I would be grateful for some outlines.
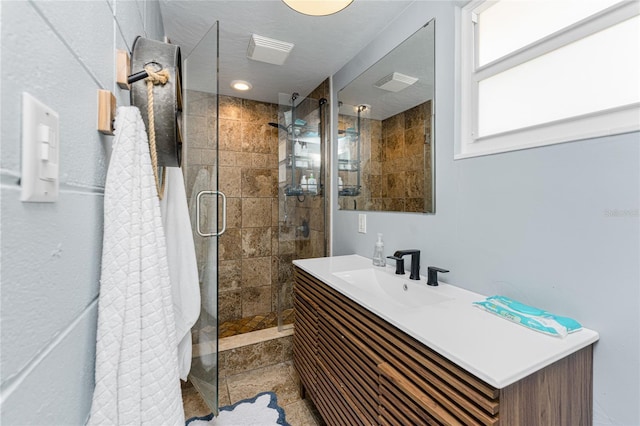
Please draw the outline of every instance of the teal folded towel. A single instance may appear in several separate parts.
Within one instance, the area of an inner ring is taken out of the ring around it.
[[[496,315],[534,330],[547,334],[560,337],[564,337],[570,333],[578,331],[582,329],[582,325],[574,319],[555,315],[543,310],[530,306],[524,304],[504,296],[491,296],[480,302],[473,302],[474,305]]]

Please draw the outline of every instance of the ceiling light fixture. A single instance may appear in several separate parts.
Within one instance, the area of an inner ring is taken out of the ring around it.
[[[231,87],[236,90],[242,91],[246,91],[251,89],[252,88],[252,84],[247,81],[241,80],[233,80],[231,83]]]
[[[282,0],[287,6],[296,11],[303,14],[313,16],[324,16],[333,14],[341,11],[351,4],[353,0]]]

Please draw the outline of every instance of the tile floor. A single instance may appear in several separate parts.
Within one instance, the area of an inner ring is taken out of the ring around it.
[[[316,410],[309,401],[300,399],[299,392],[299,379],[291,361],[256,369],[225,377],[219,379],[220,406],[230,405],[240,400],[252,397],[261,392],[268,391],[276,392],[278,403],[285,411],[287,422],[292,426],[315,426],[324,424]],[[196,416],[205,416],[211,412],[202,400],[194,387],[188,384],[182,387],[183,399],[186,419]]]

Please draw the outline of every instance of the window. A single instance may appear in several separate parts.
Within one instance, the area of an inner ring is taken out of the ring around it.
[[[460,18],[461,42],[460,97],[456,159],[640,130],[640,3],[636,1],[604,0],[480,0],[471,2],[462,9]]]

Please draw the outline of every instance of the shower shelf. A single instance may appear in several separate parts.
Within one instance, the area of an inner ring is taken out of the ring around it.
[[[340,171],[355,172],[360,170],[360,163],[358,160],[354,160],[338,159],[338,170]]]
[[[284,190],[285,195],[290,196],[306,195],[315,196],[322,196],[322,187],[318,188],[318,190],[314,192],[315,191],[310,191],[306,189],[302,189],[300,186],[296,187],[294,187],[286,186]]]
[[[294,124],[293,126],[290,125],[294,131],[298,129],[302,132],[315,132],[315,135],[318,136],[318,126],[308,125],[307,124],[303,125],[298,124]]]
[[[320,145],[320,138],[316,135],[317,136],[299,135],[301,136],[292,137],[288,137],[287,139],[288,141],[293,143],[297,142],[315,145]]]
[[[340,173],[340,177],[344,183],[339,189],[338,196],[342,197],[355,196],[359,196],[362,188],[361,182],[362,176],[361,137],[366,137],[366,132],[362,133],[362,119],[361,115],[362,109],[358,108],[357,113],[356,120],[353,127],[338,130],[338,155],[337,168]]]
[[[341,196],[358,196],[360,193],[360,187],[356,185],[351,185],[353,186],[346,185],[348,186],[343,186],[342,189],[339,189],[338,194]]]
[[[287,164],[288,168],[292,166],[294,157],[296,163],[295,165],[296,169],[300,169],[319,170],[318,162],[318,158],[310,156],[294,155],[288,155]]]
[[[326,103],[326,99],[315,100],[308,98],[301,102],[295,102],[298,95],[294,93],[289,102],[290,106],[285,106],[280,110],[278,123],[268,123],[272,126],[278,128],[279,144],[279,174],[280,182],[286,182],[283,193],[288,196],[322,196],[323,190],[323,178],[325,171],[323,163],[323,122],[324,118],[323,107]],[[316,191],[310,191],[305,187],[301,186],[303,175],[308,179],[313,176],[316,181]]]

